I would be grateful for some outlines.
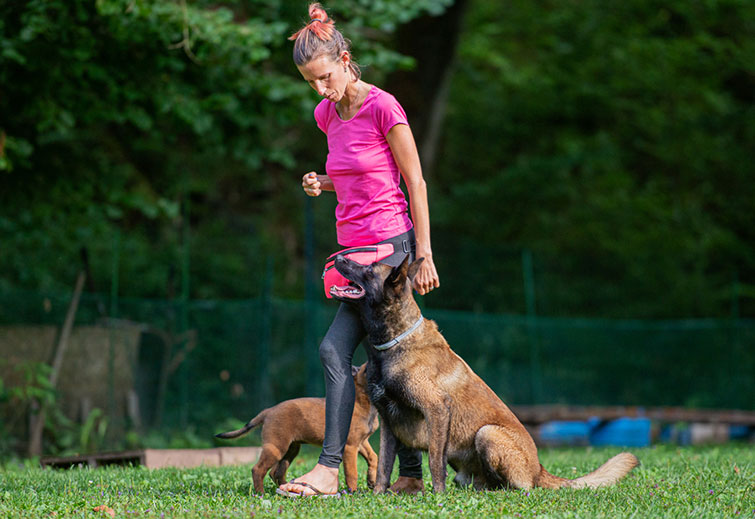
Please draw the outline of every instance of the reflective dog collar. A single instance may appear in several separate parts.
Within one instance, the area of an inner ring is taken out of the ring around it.
[[[421,325],[424,318],[420,315],[419,319],[407,330],[392,340],[388,342],[378,345],[372,346],[376,349],[381,351],[386,350],[396,345],[408,336],[413,332]]]

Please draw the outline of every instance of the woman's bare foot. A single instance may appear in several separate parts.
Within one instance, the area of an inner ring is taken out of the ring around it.
[[[338,492],[339,480],[339,469],[335,468],[327,467],[318,463],[311,471],[291,481],[280,486],[279,488],[284,491],[300,494],[304,496],[315,495],[315,491],[310,488],[296,483],[298,481],[304,482],[319,490],[324,494],[334,494]]]

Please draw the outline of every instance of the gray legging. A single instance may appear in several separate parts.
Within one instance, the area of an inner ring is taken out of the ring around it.
[[[356,348],[364,338],[366,334],[357,310],[352,306],[342,303],[329,329],[320,345],[319,352],[325,375],[326,395],[326,426],[322,452],[319,458],[319,463],[325,466],[335,468],[340,466],[350,426],[355,398],[355,388],[351,371],[352,359]],[[400,476],[422,478],[422,453],[399,444],[398,452]],[[395,253],[380,262],[395,266],[399,265],[408,253],[413,261],[415,250],[414,231],[408,232],[383,242],[393,242]]]

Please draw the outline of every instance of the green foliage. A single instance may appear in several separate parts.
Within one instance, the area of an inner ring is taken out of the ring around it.
[[[75,274],[79,247],[89,249],[95,279],[110,279],[112,262],[118,263],[125,293],[165,295],[170,270],[178,269],[186,235],[196,255],[192,287],[200,297],[248,295],[258,288],[249,273],[268,255],[288,256],[296,250],[277,247],[279,236],[297,233],[301,199],[296,189],[303,157],[316,156],[300,138],[315,133],[311,119],[314,95],[292,66],[288,38],[306,15],[306,5],[274,0],[230,2],[151,0],[32,0],[0,4],[0,87],[0,133],[3,137],[0,164],[3,185],[0,230],[5,250],[15,251],[0,257],[0,287],[21,286],[52,289],[67,287]],[[372,40],[358,37],[362,28],[393,28],[386,20],[403,21],[425,12],[442,10],[449,0],[403,2],[341,2],[333,14],[353,17],[342,25],[359,42],[360,62],[379,65],[383,72],[403,61],[382,42],[382,31]],[[117,247],[112,236],[124,237]]]
[[[38,415],[44,408],[45,422],[44,428],[45,442],[45,453],[50,454],[71,454],[85,452],[95,452],[105,445],[105,438],[108,428],[108,419],[100,409],[92,409],[82,424],[78,424],[66,417],[60,408],[58,395],[50,380],[51,368],[48,364],[33,362],[24,362],[14,367],[14,371],[21,373],[20,383],[6,386],[0,377],[0,409],[5,420],[0,423],[0,454],[7,456],[23,447],[28,439],[23,437],[18,426],[31,413]]]
[[[81,424],[69,419],[54,402],[48,409],[45,426],[44,455],[72,455],[84,453],[99,452],[105,447],[109,421],[101,409],[93,408]]]
[[[752,35],[755,4],[747,0],[711,2],[603,2],[555,2],[546,1],[471,2],[452,87],[448,121],[435,186],[434,234],[464,236],[484,247],[513,244],[533,249],[540,260],[539,310],[550,315],[663,316],[727,315],[730,311],[730,287],[736,272],[749,286],[755,281],[752,151],[755,123],[754,45]],[[482,285],[476,299],[486,310],[512,311]],[[480,270],[493,272],[500,256],[476,255]],[[755,300],[744,305],[751,316]]]
[[[78,445],[79,452],[98,452],[104,444],[104,440],[108,429],[108,420],[101,409],[95,408],[89,413],[81,427],[79,432]]]
[[[522,313],[520,251],[533,250],[539,314],[655,317],[755,315],[754,186],[750,179],[755,123],[755,45],[751,36],[754,4],[749,0],[604,2],[500,1],[469,0],[451,87],[437,170],[429,177],[434,244],[444,288],[426,299],[433,306]],[[310,116],[316,98],[292,66],[288,38],[306,19],[306,5],[276,0],[227,1],[117,0],[37,0],[0,3],[0,176],[4,188],[0,194],[0,289],[68,290],[78,270],[80,248],[88,249],[95,290],[104,291],[117,278],[120,296],[176,296],[184,270],[192,298],[251,297],[260,293],[267,264],[273,264],[274,292],[285,297],[302,297],[304,198],[298,185],[302,172],[322,169],[326,143]],[[367,79],[379,84],[385,73],[414,63],[392,50],[391,30],[420,15],[442,13],[452,0],[347,1],[325,5],[349,38]],[[316,255],[333,249],[333,196],[315,203]],[[477,262],[470,277],[457,275],[469,261]]]
[[[51,367],[42,363],[28,362],[24,362],[14,367],[14,370],[22,373],[22,382],[20,385],[8,387],[5,392],[6,399],[12,401],[12,404],[21,408],[25,408],[33,402],[37,402],[40,405],[47,406],[52,405],[55,401],[55,391],[50,382]]]

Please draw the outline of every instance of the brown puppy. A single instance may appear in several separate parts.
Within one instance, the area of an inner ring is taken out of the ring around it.
[[[473,484],[475,488],[595,487],[613,484],[638,464],[637,457],[628,453],[619,454],[588,475],[572,480],[551,475],[540,465],[534,441],[513,413],[449,346],[434,322],[423,318],[412,295],[411,282],[421,263],[422,258],[409,265],[407,260],[396,268],[377,263],[365,266],[340,256],[335,261],[336,269],[352,283],[347,287],[335,287],[330,291],[336,298],[358,306],[369,340],[367,370],[368,392],[383,421],[380,437],[380,459],[375,493],[386,491],[395,458],[397,438],[405,445],[427,451],[434,491],[445,491],[446,463],[450,464],[457,473],[455,481],[460,484]]]
[[[268,471],[278,487],[286,482],[286,472],[292,461],[298,454],[302,443],[322,445],[325,431],[325,398],[299,398],[285,401],[262,411],[241,429],[216,435],[216,437],[226,439],[237,438],[245,434],[262,423],[262,454],[252,470],[255,493],[263,493],[263,480]],[[368,399],[366,392],[365,364],[360,367],[352,367],[356,389],[354,409],[350,428],[343,456],[345,480],[349,489],[353,491],[357,489],[357,454],[361,454],[368,464],[367,484],[371,489],[375,486],[378,457],[367,440],[378,427],[377,412]]]

